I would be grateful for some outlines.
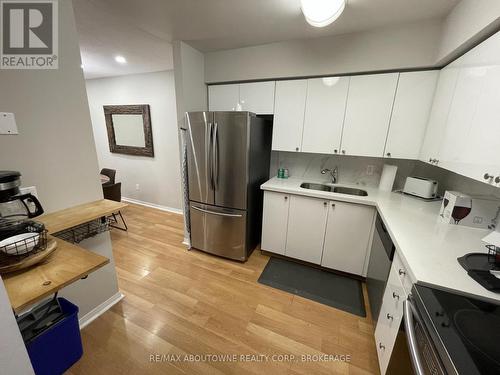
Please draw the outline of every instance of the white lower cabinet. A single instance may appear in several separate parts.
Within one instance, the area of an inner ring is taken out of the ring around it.
[[[407,297],[406,293],[400,278],[398,266],[393,263],[385,290],[382,304],[375,331],[375,336],[376,346],[379,363],[380,371],[382,375],[386,372],[394,345],[395,344],[403,317],[403,304]]]
[[[290,257],[317,264],[321,263],[328,209],[328,200],[292,195],[290,201],[286,247],[285,255]]]
[[[365,276],[368,251],[373,230],[375,211],[373,207],[356,204],[275,192],[265,191],[264,196],[264,201],[261,248],[267,251],[349,273]]]
[[[290,196],[286,194],[267,191],[264,194],[263,215],[261,249],[283,255],[285,254],[285,250],[287,233],[288,219]]]
[[[325,236],[325,240],[321,265],[333,269],[359,275],[365,275],[365,263],[372,233],[375,214],[375,209],[369,206],[335,201],[329,201],[328,217]]]

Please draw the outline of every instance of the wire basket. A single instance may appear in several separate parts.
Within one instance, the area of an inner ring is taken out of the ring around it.
[[[0,263],[8,258],[7,262],[10,262],[14,260],[20,260],[24,258],[46,249],[47,245],[47,231],[43,224],[32,221],[27,221],[20,224],[18,223],[15,230],[10,230],[7,232],[2,233],[3,243],[8,242],[0,247]],[[18,240],[12,241],[8,240],[13,239],[18,238]]]
[[[500,265],[500,247],[498,247],[494,245],[485,245],[488,250],[488,261],[495,264]]]
[[[93,237],[96,235],[110,230],[110,218],[103,217],[79,225],[53,234],[54,236],[71,243],[79,243],[84,240],[88,238]]]

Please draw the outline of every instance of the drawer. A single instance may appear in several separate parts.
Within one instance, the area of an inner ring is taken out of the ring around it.
[[[397,251],[396,251],[393,262],[392,267],[396,269],[397,273],[398,276],[405,291],[407,295],[411,293],[411,288],[412,290],[413,283],[409,274],[409,273],[403,263]]]
[[[375,336],[381,374],[385,374],[403,317],[403,302],[407,297],[399,275],[399,269],[393,264],[384,293],[382,305],[375,332]]]

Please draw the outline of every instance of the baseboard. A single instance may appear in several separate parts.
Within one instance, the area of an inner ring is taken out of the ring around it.
[[[109,309],[125,297],[120,291],[102,303],[89,312],[79,319],[80,330],[82,329],[92,322]]]
[[[160,205],[147,202],[135,199],[130,198],[122,197],[122,201],[123,201],[144,206],[161,210],[177,214],[183,214],[183,210],[181,209],[174,208]]]

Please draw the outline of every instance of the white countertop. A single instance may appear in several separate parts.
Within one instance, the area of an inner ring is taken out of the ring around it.
[[[438,219],[441,202],[437,201],[427,202],[417,198],[396,193],[383,192],[375,188],[340,183],[335,185],[360,188],[368,192],[368,196],[364,197],[305,189],[300,187],[301,183],[306,182],[328,183],[328,181],[315,181],[296,178],[282,179],[274,177],[262,185],[261,189],[265,190],[375,206],[383,220],[396,247],[396,250],[409,272],[413,282],[480,298],[486,300],[500,301],[500,295],[487,290],[469,276],[456,259],[470,252],[487,252],[481,239],[491,231],[442,223]]]

